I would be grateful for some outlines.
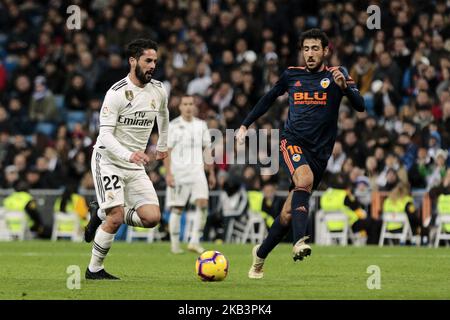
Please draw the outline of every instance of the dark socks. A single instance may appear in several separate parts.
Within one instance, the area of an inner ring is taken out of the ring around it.
[[[257,256],[261,258],[265,259],[270,252],[277,246],[288,232],[290,227],[289,225],[285,226],[281,224],[280,220],[280,216],[277,216],[274,221],[274,222],[269,230],[268,235],[264,240],[257,252]]]
[[[302,190],[295,190],[292,197],[291,207],[292,209],[292,219],[293,241],[294,244],[300,239],[305,236],[307,228],[307,224],[309,209],[309,205],[310,193],[306,191]]]

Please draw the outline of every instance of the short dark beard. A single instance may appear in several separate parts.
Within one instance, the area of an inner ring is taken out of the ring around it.
[[[313,69],[307,67],[307,70],[312,73],[318,72],[319,69],[323,66],[324,62],[323,61],[314,68],[311,68]]]
[[[144,72],[142,70],[138,64],[136,64],[135,73],[136,77],[142,84],[146,84],[146,83],[150,82],[151,78],[147,79]],[[151,73],[150,75],[152,75]]]

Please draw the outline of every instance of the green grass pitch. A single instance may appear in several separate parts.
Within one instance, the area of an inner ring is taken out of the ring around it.
[[[169,253],[169,243],[163,242],[149,244],[137,242],[131,244],[115,242],[105,262],[106,270],[123,279],[119,281],[84,281],[84,272],[90,258],[91,245],[84,243],[34,241],[30,242],[0,242],[0,299],[144,299],[193,300],[238,299],[260,300],[269,299],[280,300],[323,299],[450,299],[450,248],[435,249],[411,247],[323,247],[313,246],[312,255],[301,262],[294,263],[290,255],[292,246],[283,243],[276,248],[266,261],[264,280],[253,280],[246,278],[251,260],[251,245],[219,244],[204,243],[206,248],[220,251],[228,258],[230,265],[228,277],[222,282],[209,283],[198,280],[194,270],[197,255],[190,253],[175,255]],[[81,289],[67,289],[67,268],[72,264],[81,268]],[[366,282],[371,275],[366,269],[371,265],[379,266],[381,273],[381,288],[369,290]]]

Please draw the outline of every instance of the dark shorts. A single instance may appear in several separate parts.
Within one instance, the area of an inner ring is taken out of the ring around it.
[[[313,185],[313,189],[316,189],[320,182],[327,166],[327,162],[322,160],[317,159],[314,155],[306,149],[301,147],[299,144],[289,140],[288,138],[282,137],[280,141],[280,163],[283,163],[285,167],[288,171],[292,177],[296,169],[302,165],[308,165],[311,169],[313,173],[314,178]],[[294,187],[294,185],[291,178],[291,184],[289,190],[290,192]]]

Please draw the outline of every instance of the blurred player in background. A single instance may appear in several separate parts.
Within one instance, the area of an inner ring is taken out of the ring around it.
[[[300,260],[311,254],[311,247],[305,242],[308,238],[306,234],[309,209],[309,201],[312,190],[317,187],[326,168],[328,160],[331,155],[337,134],[337,125],[340,103],[343,96],[347,97],[354,109],[361,112],[365,110],[364,101],[350,76],[343,67],[327,67],[324,62],[328,52],[328,38],[325,33],[318,29],[312,29],[303,33],[300,38],[300,45],[306,67],[289,67],[281,76],[279,80],[271,90],[261,98],[243,122],[237,134],[238,143],[243,143],[249,126],[266,112],[278,96],[288,92],[289,106],[289,113],[281,136],[280,147],[282,160],[290,173],[292,180],[289,194],[281,213],[275,220],[269,231],[268,235],[261,245],[255,246],[253,250],[253,263],[248,274],[250,278],[258,279],[263,277],[263,268],[264,260],[287,233],[292,225],[293,235],[293,261]]]
[[[166,169],[167,193],[167,205],[171,208],[169,223],[169,228],[171,244],[171,251],[176,254],[184,253],[180,246],[180,228],[181,214],[190,202],[195,204],[195,215],[193,225],[193,231],[187,248],[191,251],[201,254],[204,250],[200,244],[200,240],[205,223],[207,214],[209,193],[208,188],[208,182],[210,188],[214,188],[216,182],[213,164],[207,165],[208,175],[208,180],[205,175],[204,150],[211,148],[211,139],[206,122],[194,117],[196,109],[193,96],[182,96],[179,107],[181,115],[169,123],[168,157],[163,161]]]
[[[161,217],[158,198],[153,186],[143,166],[150,160],[145,151],[155,120],[158,122],[159,136],[156,160],[167,158],[167,138],[169,121],[168,98],[161,82],[152,79],[157,60],[157,44],[151,40],[139,39],[130,43],[127,48],[127,56],[131,71],[126,77],[113,85],[106,94],[100,113],[100,130],[93,152],[91,164],[98,203],[92,204],[90,209],[91,219],[85,231],[85,240],[89,242],[94,240],[91,260],[85,275],[86,279],[119,279],[104,270],[103,262],[111,246],[116,233],[122,223],[134,226],[151,228],[158,224]]]

